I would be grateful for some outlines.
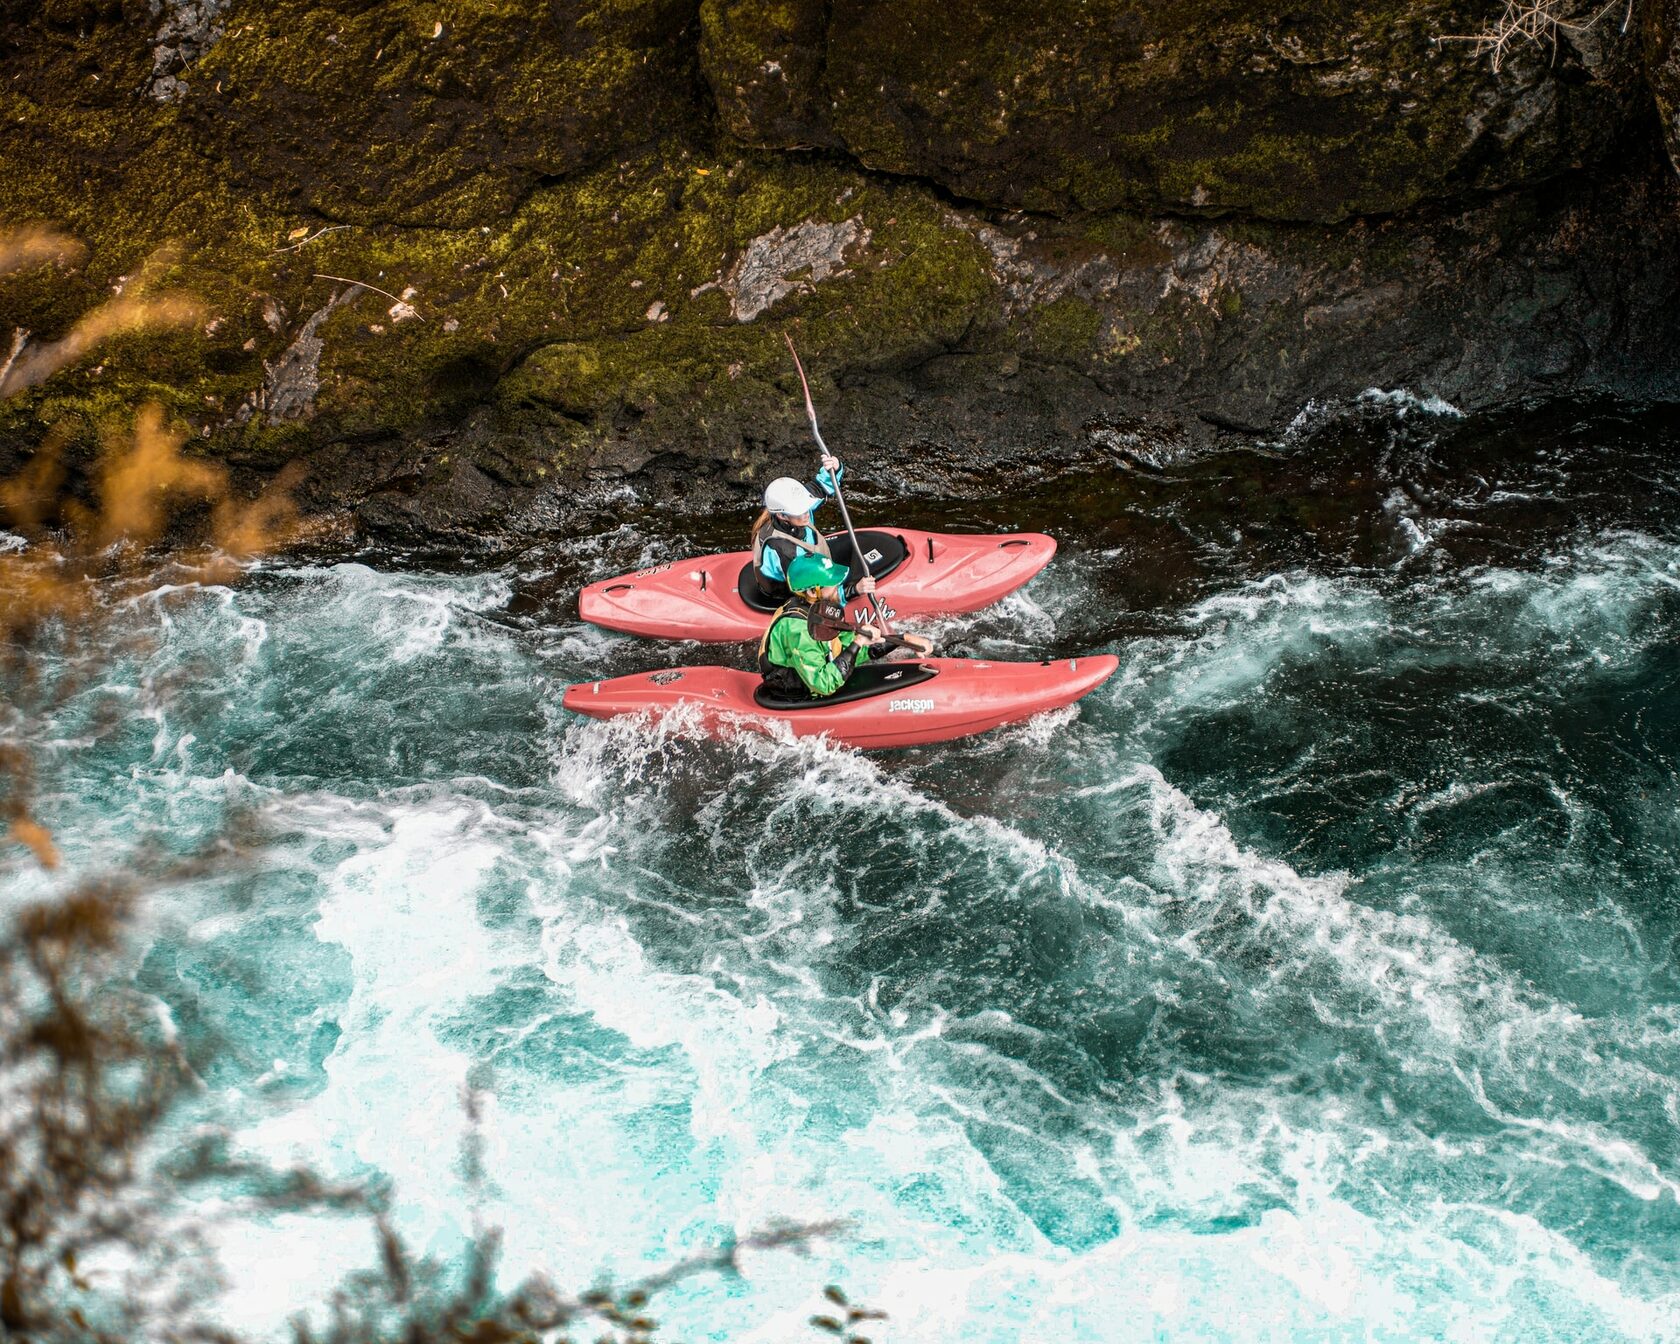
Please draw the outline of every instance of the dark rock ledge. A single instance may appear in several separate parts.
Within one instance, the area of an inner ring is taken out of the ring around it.
[[[201,330],[123,340],[5,409],[0,466],[13,466],[50,432],[86,451],[106,424],[155,398],[254,482],[301,459],[307,500],[389,538],[518,537],[560,525],[577,493],[626,476],[653,476],[698,507],[810,452],[781,333],[800,341],[832,442],[902,489],[979,490],[1105,453],[1151,462],[1233,438],[1275,435],[1308,403],[1401,386],[1471,411],[1516,400],[1600,390],[1639,400],[1680,397],[1679,0],[1642,0],[1547,49],[1516,49],[1497,71],[1469,45],[1434,40],[1486,28],[1498,5],[1325,0],[1282,16],[1237,0],[1163,7],[1116,0],[997,0],[981,8],[908,0],[439,4],[386,0],[6,0],[0,3],[0,224],[51,220],[90,244],[80,269],[0,280],[0,322],[49,339],[170,242],[169,282],[202,294],[211,315]]]

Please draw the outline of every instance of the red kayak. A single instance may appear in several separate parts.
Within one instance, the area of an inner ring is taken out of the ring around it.
[[[648,714],[652,719],[676,711],[691,711],[704,731],[716,734],[735,726],[766,730],[785,723],[797,737],[827,734],[833,741],[861,748],[905,747],[969,736],[1075,702],[1102,684],[1119,666],[1115,655],[1027,663],[941,658],[864,664],[837,695],[815,700],[786,701],[765,693],[758,674],[724,667],[694,667],[642,673],[567,687],[563,707],[600,720],[628,714]]]
[[[579,593],[579,614],[585,620],[612,629],[649,637],[716,642],[757,640],[763,633],[768,617],[780,603],[759,593],[747,550],[668,563],[589,585]],[[1042,534],[953,535],[896,529],[860,531],[858,536],[889,617],[976,611],[1020,587],[1046,566],[1055,553],[1056,541]],[[853,603],[853,619],[863,619],[864,605]]]

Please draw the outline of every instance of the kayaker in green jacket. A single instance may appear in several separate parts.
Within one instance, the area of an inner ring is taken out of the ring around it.
[[[787,577],[794,596],[775,613],[760,643],[758,663],[766,688],[776,695],[793,698],[830,696],[841,690],[856,668],[870,660],[873,648],[884,640],[879,630],[868,623],[852,628],[837,624],[835,606],[849,571],[824,555],[800,554],[788,566]],[[897,643],[925,654],[932,651],[932,642],[921,635],[900,636]]]

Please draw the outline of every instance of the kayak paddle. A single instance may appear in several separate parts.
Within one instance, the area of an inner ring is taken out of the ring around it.
[[[794,359],[801,381],[805,403],[813,435],[821,453],[825,456],[831,455],[821,435],[813,402],[804,370],[790,335],[784,332],[784,338]],[[837,473],[833,478],[834,496],[852,547],[852,553],[866,577],[873,577],[855,531],[841,489]],[[876,594],[871,592],[868,596],[878,619],[883,634],[891,634],[885,613]]]

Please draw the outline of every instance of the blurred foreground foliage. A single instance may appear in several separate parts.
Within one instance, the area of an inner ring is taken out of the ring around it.
[[[109,431],[94,470],[73,490],[55,444],[45,443],[19,475],[0,484],[0,882],[38,893],[0,908],[0,1337],[51,1344],[63,1341],[199,1340],[235,1344],[208,1314],[217,1285],[201,1228],[176,1197],[201,1181],[238,1178],[241,1216],[305,1209],[359,1212],[368,1218],[378,1252],[375,1267],[347,1278],[327,1303],[298,1303],[291,1330],[300,1344],[562,1344],[587,1340],[647,1344],[660,1329],[650,1309],[657,1292],[702,1273],[739,1274],[744,1252],[803,1248],[843,1230],[838,1222],[775,1225],[704,1252],[630,1285],[564,1293],[539,1273],[510,1290],[497,1288],[498,1234],[479,1229],[463,1266],[444,1267],[413,1255],[385,1217],[385,1191],[325,1185],[306,1170],[256,1169],[228,1156],[225,1135],[207,1134],[168,1152],[159,1127],[196,1080],[152,1002],[129,986],[129,937],[151,891],[258,862],[260,835],[230,834],[187,858],[146,849],[100,857],[101,876],[61,874],[61,838],[40,819],[35,801],[40,730],[97,670],[123,655],[125,639],[111,616],[117,602],[153,586],[166,566],[174,583],[233,583],[251,559],[303,534],[284,478],[255,499],[237,499],[222,467],[184,453],[185,435],[147,406],[125,432]],[[196,322],[200,308],[188,295],[154,293],[145,273],[130,288],[88,314],[60,341],[34,349],[18,330],[0,368],[0,398],[39,383],[116,334]],[[80,245],[45,227],[0,235],[0,271],[76,264]],[[864,1325],[881,1318],[830,1286],[810,1326],[825,1336],[865,1344]],[[473,1186],[482,1189],[476,1101],[468,1095],[466,1168]],[[90,1281],[92,1259],[123,1266],[120,1289]]]

